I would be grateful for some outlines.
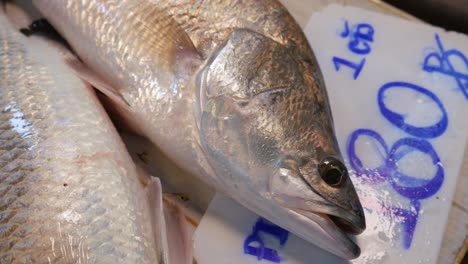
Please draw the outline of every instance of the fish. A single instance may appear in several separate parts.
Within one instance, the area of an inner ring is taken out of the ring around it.
[[[334,131],[333,119],[323,78],[313,52],[300,28],[288,12],[277,0],[143,0],[139,1],[83,0],[32,0],[35,6],[66,40],[81,61],[68,63],[78,74],[107,96],[120,118],[116,122],[132,128],[135,132],[148,138],[180,167],[259,215],[333,254],[349,259],[359,257],[360,249],[348,234],[360,234],[365,228],[365,215],[340,152]]]
[[[174,205],[169,207],[171,214],[165,213],[161,185],[158,179],[139,174],[113,124],[98,100],[92,87],[81,79],[66,65],[66,59],[73,58],[72,54],[59,45],[38,36],[25,37],[1,9],[0,14],[0,223],[0,263],[171,263],[171,250],[167,247],[171,241],[185,241],[178,223],[184,222]],[[180,246],[176,248],[182,257],[190,257],[190,252]],[[174,217],[180,221],[166,229],[166,222]],[[29,21],[21,18],[16,21]]]

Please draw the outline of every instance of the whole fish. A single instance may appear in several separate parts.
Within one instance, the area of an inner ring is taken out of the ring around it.
[[[274,0],[159,0],[123,1],[101,0],[34,0],[35,5],[68,42],[85,64],[70,63],[81,75],[109,97],[124,120],[140,133],[145,135],[183,168],[196,175],[218,190],[224,192],[249,209],[328,251],[346,258],[356,258],[360,252],[359,248],[343,231],[356,234],[365,230],[364,213],[339,151],[335,136],[329,103],[319,67],[308,43],[300,28],[282,5]]]
[[[166,233],[162,209],[162,194],[159,181],[149,180],[146,187],[140,182],[136,169],[119,136],[96,97],[91,87],[83,82],[65,63],[64,57],[72,57],[57,46],[38,37],[25,37],[13,26],[2,11],[0,15],[0,221],[0,263],[167,263],[168,257]]]

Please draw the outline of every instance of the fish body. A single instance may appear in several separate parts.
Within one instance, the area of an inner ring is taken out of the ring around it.
[[[76,76],[63,60],[64,53],[55,46],[37,37],[27,38],[14,28],[2,12],[0,18],[0,205],[0,263],[161,263],[161,245],[156,238],[160,231],[153,226],[152,211],[147,195],[148,191],[138,179],[135,167],[113,125],[98,101],[91,87]]]
[[[282,5],[274,0],[182,0],[160,1],[153,0],[133,1],[87,0],[34,0],[35,5],[64,37],[86,66],[74,65],[75,69],[111,99],[123,118],[136,130],[145,135],[180,166],[199,177],[218,190],[227,194],[246,207],[328,251],[346,258],[356,258],[360,249],[341,230],[357,234],[365,229],[364,213],[341,157],[335,136],[328,99],[320,71],[312,51],[300,28]]]

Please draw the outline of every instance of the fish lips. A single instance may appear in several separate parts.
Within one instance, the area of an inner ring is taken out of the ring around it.
[[[326,234],[337,242],[336,244],[337,246],[345,244],[348,251],[347,259],[354,259],[360,257],[361,250],[354,240],[353,240],[334,223],[328,215],[315,212],[298,209],[291,209],[293,212],[303,216],[309,219],[319,225]]]
[[[346,210],[331,204],[326,201],[306,200],[304,198],[294,197],[282,194],[274,194],[275,200],[283,206],[299,214],[304,216],[317,223],[328,235],[334,239],[338,239],[341,242],[349,245],[350,243],[355,244],[349,246],[357,257],[360,253],[360,249],[351,239],[348,235],[356,235],[362,233],[366,228],[364,215],[362,210],[354,210],[352,211]]]
[[[323,213],[327,215],[340,229],[346,233],[354,235],[360,234],[366,229],[366,225],[364,213],[362,207],[354,208],[350,211],[336,206],[330,207],[325,204],[318,213]]]

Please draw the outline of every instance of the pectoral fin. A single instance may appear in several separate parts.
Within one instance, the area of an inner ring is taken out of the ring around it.
[[[190,227],[181,207],[177,204],[169,200],[163,198],[162,188],[160,180],[154,176],[147,179],[147,192],[151,210],[152,224],[157,247],[159,251],[159,255],[160,259],[158,263],[177,264],[193,264],[193,253]]]
[[[194,71],[194,66],[201,64],[200,56],[195,46],[189,36],[185,31],[170,14],[161,9],[161,5],[152,1],[148,1],[143,4],[136,2],[135,6],[129,7],[133,10],[128,18],[128,20],[134,30],[130,32],[130,39],[134,38],[136,46],[132,46],[133,50],[133,56],[139,58],[143,67],[147,61],[150,61],[149,66],[152,67],[157,66],[154,70],[155,77],[161,87],[168,87],[181,75],[186,75],[190,76]]]
[[[80,78],[87,82],[110,98],[112,101],[120,106],[125,108],[129,107],[129,103],[125,99],[119,91],[85,65],[75,57],[68,57],[64,59],[68,66],[73,69]]]
[[[153,229],[153,233],[158,253],[158,263],[169,263],[169,248],[167,240],[167,232],[164,215],[164,210],[162,196],[162,189],[161,184],[159,179],[155,177],[150,177],[148,180],[147,191],[147,195],[149,202],[151,214],[151,221]]]
[[[160,10],[155,6],[149,8],[154,10],[147,11],[135,12],[134,23],[138,23],[144,26],[144,30],[136,34],[145,34],[143,37],[148,40],[152,51],[152,55],[158,55],[158,58],[166,58],[167,61],[173,63],[166,57],[173,55],[175,53],[198,54],[196,49],[189,36],[171,16]],[[137,16],[137,14],[144,14],[141,16]]]
[[[167,237],[167,241],[169,248],[169,257],[170,263],[181,264],[193,264],[193,258],[192,239],[189,224],[183,212],[182,208],[178,205],[168,200],[164,200],[164,214],[166,226]]]

